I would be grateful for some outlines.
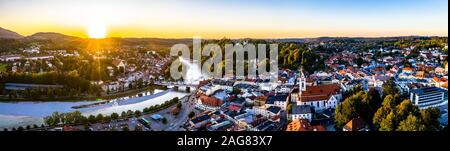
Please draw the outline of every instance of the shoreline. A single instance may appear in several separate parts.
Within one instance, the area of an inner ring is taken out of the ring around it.
[[[93,96],[77,97],[62,97],[50,99],[48,98],[42,98],[31,100],[23,98],[14,99],[4,98],[7,96],[4,96],[0,97],[0,102],[5,103],[9,103],[30,102],[37,102],[35,103],[44,102],[75,102],[90,101],[94,102],[95,101],[104,101],[112,99],[115,99],[128,96],[136,95],[145,91],[153,91],[156,89],[167,90],[168,88],[164,86],[156,85],[152,85],[139,89],[134,89],[107,95],[102,96],[98,97]]]

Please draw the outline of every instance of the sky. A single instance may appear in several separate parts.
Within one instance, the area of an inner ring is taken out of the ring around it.
[[[209,38],[306,38],[327,36],[338,37],[378,37],[418,35],[429,36],[448,36],[448,0],[295,0],[159,0],[31,0],[0,0],[0,26],[23,35],[29,35],[39,32],[57,32],[73,36],[88,37],[88,27],[95,25],[105,25],[108,37],[142,37],[165,38],[190,38],[197,36]]]

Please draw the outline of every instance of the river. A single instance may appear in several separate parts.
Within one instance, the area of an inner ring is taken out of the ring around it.
[[[170,99],[177,97],[181,98],[187,95],[187,93],[179,92],[170,89],[168,90],[155,90],[153,95],[149,92],[143,92],[138,95],[130,96],[118,99],[109,100],[108,103],[77,109],[71,108],[75,106],[85,105],[95,103],[101,101],[91,101],[69,102],[21,102],[14,103],[10,102],[0,102],[0,129],[22,126],[31,125],[35,124],[39,125],[43,124],[43,117],[50,115],[54,112],[71,112],[79,110],[84,116],[101,114],[108,115],[114,112],[119,114],[123,111],[134,110],[142,110],[146,107],[158,104],[161,104]]]

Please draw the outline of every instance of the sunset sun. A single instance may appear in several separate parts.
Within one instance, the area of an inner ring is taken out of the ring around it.
[[[100,23],[93,23],[88,26],[88,30],[87,28],[89,38],[105,38],[107,33],[107,30],[105,25]]]

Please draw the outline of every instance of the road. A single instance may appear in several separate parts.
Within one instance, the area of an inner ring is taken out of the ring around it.
[[[181,127],[188,119],[188,114],[194,109],[195,105],[195,99],[194,94],[196,94],[197,90],[196,90],[192,92],[192,93],[185,97],[181,100],[182,104],[182,109],[178,117],[173,121],[172,122],[170,127],[165,130],[167,131],[181,131]]]

